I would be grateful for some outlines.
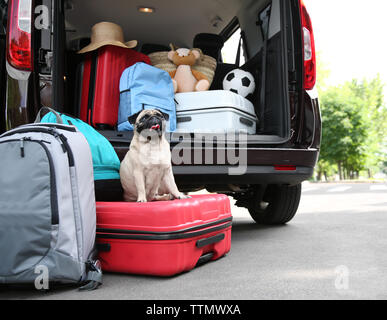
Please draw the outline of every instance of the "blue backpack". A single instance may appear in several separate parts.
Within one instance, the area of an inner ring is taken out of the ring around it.
[[[119,171],[120,169],[120,161],[113,147],[107,139],[88,124],[79,119],[68,116],[69,115],[60,114],[61,119],[63,120],[64,124],[74,125],[84,135],[87,140],[91,150],[93,163],[94,175],[94,181],[105,180],[116,180],[120,179]],[[49,112],[42,118],[40,122],[45,123],[57,123],[56,115],[52,112]]]
[[[135,64],[124,71],[121,77],[120,84],[120,100],[118,118],[118,131],[132,131],[133,127],[129,122],[127,118],[145,109],[157,109],[169,115],[169,120],[167,123],[167,131],[172,132],[176,130],[176,112],[174,98],[174,89],[172,79],[166,71],[157,68],[141,62]]]

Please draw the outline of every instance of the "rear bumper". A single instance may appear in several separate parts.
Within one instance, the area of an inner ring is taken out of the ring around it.
[[[294,147],[267,147],[263,146],[259,147],[250,146],[242,148],[236,147],[215,147],[206,148],[203,144],[202,147],[186,146],[179,149],[182,152],[176,152],[176,144],[171,142],[173,170],[176,182],[180,188],[187,189],[192,189],[196,187],[238,185],[281,184],[297,184],[308,179],[313,175],[313,171],[318,159],[319,154],[319,150],[315,148],[303,149],[298,149]],[[128,136],[129,133],[122,133],[122,137],[115,137],[107,136],[121,160],[124,158],[129,148],[131,137]],[[292,166],[291,170],[276,170],[275,166]]]
[[[196,187],[223,185],[249,185],[272,184],[298,184],[312,177],[314,169],[318,159],[319,151],[315,149],[302,150],[292,149],[246,149],[247,162],[242,161],[234,165],[229,164],[226,157],[226,163],[217,161],[217,150],[212,150],[213,161],[207,163],[206,150],[202,149],[196,150],[191,148],[192,156],[191,161],[177,165],[181,159],[172,158],[173,170],[177,185],[181,188],[185,186],[189,189]],[[121,159],[127,153],[127,148],[115,148]],[[277,166],[291,166],[290,170],[279,170],[275,168]],[[202,161],[196,162],[198,158],[194,159],[198,151],[203,156]]]
[[[214,165],[198,164],[194,165],[188,164],[177,166],[173,166],[173,169],[176,181],[179,186],[193,186],[226,185],[232,184],[237,185],[283,184],[297,184],[309,179],[312,175],[319,156],[319,151],[315,149],[297,150],[299,149],[282,149],[252,148],[246,150],[247,158],[247,162],[242,162],[234,166],[227,164],[223,165],[216,162],[216,151],[214,151]],[[278,170],[277,166],[291,166],[290,170]]]
[[[173,170],[176,182],[180,186],[198,186],[221,185],[226,185],[230,184],[237,185],[249,185],[272,184],[298,184],[310,178],[313,174],[313,167],[297,167],[296,170],[290,171],[279,171],[275,170],[274,166],[248,166],[244,175],[230,175],[229,170],[232,166],[201,166],[174,166]]]

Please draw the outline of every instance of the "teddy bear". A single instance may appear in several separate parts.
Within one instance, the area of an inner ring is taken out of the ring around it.
[[[192,68],[200,58],[201,54],[199,50],[193,49],[180,48],[176,50],[171,50],[168,54],[168,59],[176,65],[177,69],[169,73],[172,79],[175,93],[188,92],[201,91],[205,91],[209,89],[210,83],[207,77],[202,73]]]

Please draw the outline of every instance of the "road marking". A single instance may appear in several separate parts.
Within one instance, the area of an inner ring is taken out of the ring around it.
[[[309,192],[314,191],[320,189],[317,187],[314,187],[310,188],[306,188],[301,191],[303,192]]]
[[[332,193],[339,192],[343,192],[348,190],[352,188],[351,186],[341,186],[343,187],[339,187],[333,188],[328,190],[327,192]]]
[[[370,191],[382,191],[387,190],[387,186],[385,185],[373,185],[371,186],[370,187]]]

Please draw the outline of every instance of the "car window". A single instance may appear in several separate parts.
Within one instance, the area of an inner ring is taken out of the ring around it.
[[[240,62],[239,65],[243,65],[246,61],[243,43],[243,38],[241,42],[241,30],[239,27],[232,35],[232,36],[227,39],[221,52],[222,56],[222,59],[223,63],[235,64],[237,56],[238,48],[239,44],[241,44],[240,58]]]

